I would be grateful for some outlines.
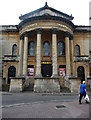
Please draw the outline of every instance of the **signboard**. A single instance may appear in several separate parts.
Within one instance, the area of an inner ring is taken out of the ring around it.
[[[59,68],[59,74],[62,78],[65,77],[65,73],[66,69],[64,68]]]
[[[28,68],[28,76],[33,77],[34,75],[34,68]]]

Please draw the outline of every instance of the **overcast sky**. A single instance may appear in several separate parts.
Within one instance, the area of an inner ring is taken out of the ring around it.
[[[71,15],[71,13],[74,18],[73,23],[76,25],[89,25],[89,4],[90,0],[0,0],[0,25],[18,25],[20,21],[19,18],[19,16],[22,14],[23,15],[30,12],[35,10],[44,6],[46,1],[47,1],[48,5],[49,6],[53,8],[69,15]]]

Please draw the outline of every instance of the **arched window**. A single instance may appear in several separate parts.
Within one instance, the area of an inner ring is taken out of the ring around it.
[[[49,56],[50,54],[50,43],[47,41],[46,40],[43,44],[43,56]]]
[[[58,55],[60,56],[61,55],[65,55],[65,43],[60,41],[58,43]]]
[[[12,48],[12,55],[15,55],[16,57],[17,53],[17,45],[15,43]]]
[[[81,46],[77,45],[75,47],[75,56],[80,56],[80,47]]]
[[[33,56],[35,55],[35,45],[34,41],[30,41],[28,44],[28,55]]]

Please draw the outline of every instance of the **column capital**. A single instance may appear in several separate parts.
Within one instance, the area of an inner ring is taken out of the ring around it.
[[[66,32],[64,34],[65,37],[70,37],[70,33]]]
[[[39,28],[35,30],[37,33],[37,34],[41,34],[43,30],[42,28]]]
[[[24,40],[24,36],[22,35],[20,35],[19,38],[20,40]]]
[[[64,35],[65,37],[69,37],[69,40],[73,40],[73,35],[69,34],[71,33],[65,32]]]
[[[24,37],[28,37],[29,35],[29,33],[27,32],[25,32]]]
[[[73,35],[70,35],[70,40],[73,40],[74,39]]]
[[[57,34],[58,33],[58,29],[54,28],[50,29],[52,33],[53,34]]]

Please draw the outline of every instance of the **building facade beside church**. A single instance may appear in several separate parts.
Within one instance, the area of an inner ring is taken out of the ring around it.
[[[74,25],[72,22],[73,18],[72,15],[68,15],[48,6],[46,2],[45,6],[27,14],[23,15],[18,18],[22,21],[20,21],[19,25],[7,25],[1,27],[0,30],[2,31],[2,35],[0,38],[0,40],[2,40],[2,73],[2,84],[10,84],[10,91],[23,91],[24,87],[30,85],[32,80],[34,84],[34,89],[32,89],[36,92],[60,92],[60,86],[63,86],[69,88],[71,92],[75,92],[77,91],[80,84],[84,79],[91,88],[91,67],[90,52],[91,54],[90,45],[91,31],[90,26],[82,26]]]

